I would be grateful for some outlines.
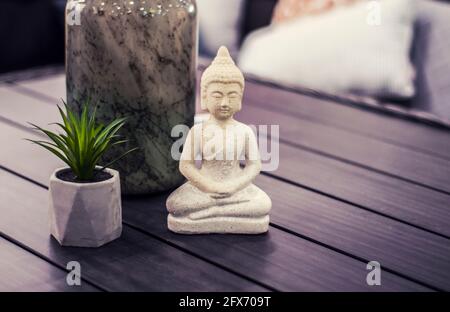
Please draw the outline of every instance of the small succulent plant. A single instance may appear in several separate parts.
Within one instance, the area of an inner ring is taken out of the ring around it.
[[[98,164],[101,158],[112,146],[126,143],[128,140],[120,140],[120,136],[117,133],[125,123],[125,118],[116,119],[106,126],[96,122],[96,109],[90,114],[88,107],[90,102],[86,101],[82,108],[81,114],[74,113],[64,101],[66,114],[59,105],[58,107],[63,123],[53,123],[61,128],[64,133],[58,134],[44,129],[34,124],[30,123],[35,129],[45,134],[52,142],[36,140],[28,140],[43,147],[58,157],[69,166],[79,181],[92,181]],[[99,170],[102,171],[138,148],[132,148],[113,161],[105,165]]]

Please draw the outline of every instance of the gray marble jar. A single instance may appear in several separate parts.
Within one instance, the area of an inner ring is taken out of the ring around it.
[[[66,9],[66,54],[67,102],[69,106],[77,109],[88,99],[97,106],[97,115],[101,122],[109,122],[115,118],[128,117],[127,122],[121,133],[130,142],[113,148],[103,159],[104,164],[116,158],[127,150],[137,146],[140,149],[127,156],[112,167],[120,172],[123,194],[148,194],[168,190],[180,185],[184,179],[178,171],[178,162],[171,157],[171,145],[178,139],[171,136],[172,127],[180,124],[192,126],[195,112],[195,95],[198,29],[196,0],[134,0],[129,1],[111,0],[69,0]]]

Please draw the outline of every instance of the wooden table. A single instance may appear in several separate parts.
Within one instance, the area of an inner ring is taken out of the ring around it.
[[[2,79],[0,90],[0,290],[117,291],[425,291],[450,290],[450,130],[395,117],[286,90],[253,81],[248,81],[243,110],[236,118],[250,124],[280,124],[280,163],[277,171],[261,173],[255,183],[268,192],[273,202],[270,231],[267,235],[249,236],[227,235],[189,236],[177,235],[167,231],[165,201],[168,194],[123,199],[124,232],[120,239],[99,249],[63,248],[49,235],[47,216],[49,174],[62,164],[52,155],[22,138],[40,138],[29,128],[28,121],[43,125],[59,120],[56,106],[65,95],[65,83],[63,69],[32,73],[33,78],[24,80],[20,75]],[[82,287],[71,287],[66,284],[66,263],[77,260],[81,265]],[[366,280],[369,270],[365,267],[369,261],[379,261],[382,270],[380,286],[368,286]]]

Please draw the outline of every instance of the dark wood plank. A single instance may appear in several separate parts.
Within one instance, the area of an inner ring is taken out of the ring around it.
[[[373,213],[289,184],[265,176],[257,177],[256,184],[267,191],[272,200],[276,205],[271,214],[271,222],[281,227],[357,256],[364,259],[375,260],[381,263],[383,267],[388,268],[405,275],[442,289],[450,289],[450,244],[449,240]]]
[[[15,89],[25,94],[28,94],[37,97],[42,96],[42,98],[48,99],[52,102],[59,103],[62,99],[66,100],[66,91],[65,74],[63,73],[61,74],[57,74],[45,76],[29,80],[22,81],[8,86],[17,88]]]
[[[341,254],[324,247],[277,229],[273,227],[268,235],[256,236],[223,236],[219,235],[203,236],[185,236],[172,234],[166,229],[165,194],[155,199],[149,198],[127,199],[124,203],[124,218],[126,222],[161,239],[193,252],[234,271],[280,290],[396,290],[410,290],[425,289],[420,286],[388,272],[384,272],[384,284],[379,288],[369,288],[365,281],[366,271],[364,262]],[[47,184],[50,172],[58,166],[52,156],[38,148],[23,142],[19,138],[28,135],[22,130],[3,125],[4,130],[0,132],[0,143],[10,140],[10,149],[0,156],[0,163],[45,185]],[[27,156],[20,156],[33,154],[33,159],[24,161]],[[3,137],[1,133],[9,133]]]
[[[383,271],[382,284],[379,288],[367,286],[365,279],[368,272],[364,269],[368,261],[359,261],[339,253],[334,253],[318,244],[290,234],[274,227],[270,228],[268,235],[259,236],[217,235],[204,236],[200,235],[190,238],[180,235],[168,233],[166,229],[166,218],[165,201],[168,194],[144,198],[127,198],[123,201],[125,205],[124,214],[127,221],[137,227],[157,233],[169,241],[183,247],[205,255],[224,265],[230,265],[243,274],[250,274],[256,278],[283,291],[384,291],[391,291],[398,289],[409,291],[420,286],[387,271]],[[273,210],[277,210],[281,206],[275,201]]]
[[[80,286],[69,286],[66,281],[67,272],[47,262],[4,239],[0,237],[0,292],[33,292],[37,291],[42,292],[75,292],[84,291],[95,292],[99,290],[83,281]]]
[[[55,131],[59,129],[56,126],[47,124],[54,122],[53,120],[60,120],[60,116],[56,105],[62,105],[61,101],[50,102],[45,98],[33,98],[31,94],[23,94],[14,89],[7,86],[0,87],[0,96],[1,100],[0,107],[0,117],[3,122],[11,123],[15,123],[25,129],[31,129],[32,127],[29,123],[33,123]],[[35,104],[39,105],[37,109],[31,109]]]
[[[392,217],[425,229],[450,237],[450,212],[449,208],[450,196],[412,184],[397,180],[390,177],[360,168],[312,153],[281,144],[280,149],[281,159],[279,169],[272,174],[287,180],[327,194],[361,207],[372,210],[384,215]]]
[[[124,227],[121,238],[98,249],[62,247],[49,235],[47,215],[48,193],[46,189],[36,185],[0,169],[0,179],[2,187],[0,193],[3,202],[9,204],[0,206],[2,217],[0,221],[0,230],[6,234],[51,260],[64,266],[70,261],[80,261],[83,276],[88,278],[105,289],[116,291],[264,291],[265,289],[255,284],[190,255],[128,227]]]
[[[10,72],[2,73],[0,75],[0,83],[7,83],[23,81],[29,81],[37,79],[40,79],[44,77],[51,77],[51,76],[64,74],[65,70],[64,65],[57,65],[48,65],[40,67],[34,67]]]
[[[243,103],[264,108],[272,112],[278,112],[295,117],[330,126],[353,133],[361,134],[401,146],[450,159],[450,138],[447,130],[434,127],[394,117],[336,103],[332,101],[315,98],[298,93],[268,86],[249,81],[246,85],[246,89],[248,102]]]
[[[390,175],[439,190],[450,193],[450,159],[445,159],[399,146],[361,135],[359,133],[338,129],[294,116],[263,109],[264,105],[264,99],[260,99],[251,103],[256,105],[247,106],[237,115],[238,119],[250,124],[279,125],[280,129],[279,137],[283,142],[318,152],[333,158]],[[447,135],[450,139],[450,130]]]
[[[365,281],[366,273],[365,264],[348,257],[331,252],[320,246],[300,239],[285,232],[273,228],[268,235],[250,236],[231,235],[227,236],[216,235],[204,236],[185,236],[173,234],[167,230],[165,221],[166,214],[164,210],[165,195],[143,199],[128,199],[124,201],[124,215],[128,222],[153,234],[159,234],[163,239],[215,261],[222,265],[231,265],[243,274],[250,274],[270,285],[274,285],[281,290],[318,291],[391,291],[395,290],[414,291],[428,289],[388,273],[383,273],[383,287],[368,287]],[[127,269],[123,267],[113,270],[108,266],[97,267],[106,260],[99,255],[100,251],[78,249],[69,256],[80,261],[83,268],[87,266],[89,276],[99,282],[102,278],[96,275],[118,275],[120,270],[136,283],[141,282],[142,277],[154,282],[154,278],[146,270],[158,270],[159,275],[164,275],[165,267],[169,265],[179,274],[188,274],[183,270],[199,271],[199,269],[182,267],[177,261],[165,259],[157,259],[165,264],[149,264],[143,269],[142,264],[146,257],[157,258],[160,248],[156,247],[153,253],[146,252],[146,247],[140,246],[140,255],[133,255],[139,239],[135,237],[121,237],[126,249],[109,252],[111,258],[115,259],[121,255],[126,258],[114,260],[121,263],[127,262]],[[8,199],[19,191],[23,194],[32,194],[33,204],[42,206],[45,200],[38,190],[21,189],[25,187],[38,187],[28,183],[20,183],[21,190],[17,189],[16,183],[10,181],[9,184],[16,188],[9,195]],[[51,249],[59,249],[52,252],[52,258],[60,257],[61,249],[54,240],[37,235],[36,239],[45,240]],[[212,276],[196,276],[199,282],[210,283]],[[123,280],[115,281],[113,286],[108,280],[109,287],[124,287]],[[153,290],[168,290],[158,283]],[[132,288],[138,290],[147,285],[137,284]],[[25,225],[14,230],[22,232]],[[96,269],[91,268],[91,263],[97,263]],[[119,242],[115,242],[106,246],[110,248]],[[0,228],[4,229],[5,225],[0,222]],[[219,280],[225,277],[215,276]],[[194,278],[186,275],[185,279]],[[24,210],[32,208],[27,205]],[[180,283],[173,280],[169,283]],[[160,217],[156,218],[155,211]],[[138,256],[140,262],[135,261]],[[4,174],[0,171],[0,177]],[[214,290],[212,284],[210,290]]]
[[[68,261],[80,261],[82,274],[105,289],[117,291],[261,291],[265,289],[237,276],[161,242],[138,231],[125,227],[121,238],[98,249],[62,247],[49,235],[47,215],[48,195],[45,189],[4,171],[0,169],[0,181],[4,187],[0,190],[2,201],[9,204],[0,206],[2,217],[0,221],[0,230],[10,236],[55,262],[65,266]]]
[[[438,156],[448,160],[450,156],[450,137],[447,130],[417,123],[382,114],[378,114],[368,111],[304,95],[299,93],[265,85],[252,81],[247,81],[246,88],[246,101],[243,106],[249,105],[263,108],[272,112],[282,113],[302,120],[306,120],[338,129],[376,139],[396,145]],[[61,98],[65,98],[65,74],[59,74],[32,80],[19,82],[18,86],[22,87],[21,91],[26,93],[27,89],[52,98],[58,102]]]

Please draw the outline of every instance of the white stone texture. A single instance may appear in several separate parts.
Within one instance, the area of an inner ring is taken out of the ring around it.
[[[114,177],[106,181],[91,183],[74,183],[61,180],[55,174],[63,168],[59,168],[53,173],[50,179],[50,200],[49,211],[51,235],[63,246],[87,247],[99,247],[119,237],[122,231],[122,216],[120,182],[119,172],[111,169],[104,169]]]

